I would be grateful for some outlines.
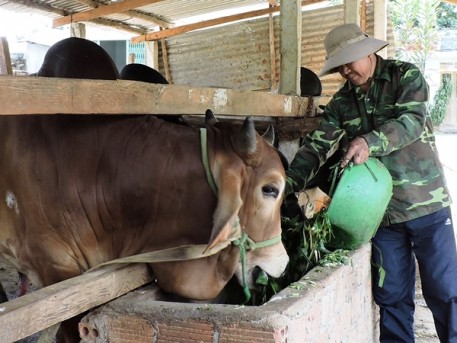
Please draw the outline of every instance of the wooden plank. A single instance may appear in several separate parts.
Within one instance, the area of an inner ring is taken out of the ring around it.
[[[5,329],[0,330],[0,342],[12,342],[31,335],[44,329],[116,298],[148,283],[154,280],[146,264],[132,264],[130,265],[110,265],[41,289],[34,292],[0,305],[0,327]]]
[[[211,109],[216,115],[285,116],[305,116],[309,110],[308,98],[260,92],[215,88],[204,88],[175,85],[164,85],[125,80],[110,81],[106,80],[87,80],[52,78],[2,76],[0,80],[0,115],[44,114],[162,114],[203,115],[207,109]]]
[[[90,10],[82,12],[75,13],[59,18],[53,20],[53,28],[68,24],[75,22],[84,21],[88,21],[102,16],[106,16],[115,13],[120,13],[137,8],[148,5],[163,1],[164,0],[125,0],[127,1],[116,2],[111,5],[101,6],[97,8]]]

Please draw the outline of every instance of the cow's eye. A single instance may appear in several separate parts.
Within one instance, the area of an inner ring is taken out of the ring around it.
[[[279,193],[279,189],[275,186],[271,185],[267,185],[262,187],[262,191],[264,196],[272,197],[277,198]]]

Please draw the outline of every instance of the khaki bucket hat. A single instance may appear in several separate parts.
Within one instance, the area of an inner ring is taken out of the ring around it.
[[[360,27],[356,24],[351,23],[337,26],[328,33],[324,41],[324,45],[326,50],[326,61],[324,66],[320,72],[319,76],[322,76],[336,72],[339,66],[350,63],[367,56],[380,50],[389,44],[388,42],[370,37],[360,29]]]

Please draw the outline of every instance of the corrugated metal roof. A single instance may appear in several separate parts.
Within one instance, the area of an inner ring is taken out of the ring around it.
[[[268,7],[268,1],[264,0],[210,0],[212,1],[204,0],[168,0],[166,1],[161,1],[155,4],[145,6],[140,8],[146,12],[158,14],[165,19],[173,22],[191,17],[200,16],[223,11],[235,10],[238,12],[248,11],[250,6],[257,5],[263,5],[263,9]]]
[[[227,15],[245,12],[255,9],[265,9],[269,7],[269,0],[151,0],[152,4],[143,5],[139,7],[129,8],[121,13],[117,12],[107,13],[92,19],[81,22],[91,22],[95,24],[108,26],[138,34],[157,31],[162,27],[166,27],[188,23],[222,17]],[[95,0],[42,0],[38,1],[30,0],[0,0],[0,8],[18,13],[38,13],[54,20],[63,17],[82,13],[102,7],[122,4],[129,5],[130,0],[119,1],[113,0],[109,1]]]

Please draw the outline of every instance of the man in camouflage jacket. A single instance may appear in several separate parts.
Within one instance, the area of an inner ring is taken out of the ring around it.
[[[351,161],[355,164],[365,163],[369,156],[378,158],[390,172],[393,180],[393,195],[386,212],[384,219],[372,240],[372,266],[382,266],[386,273],[385,279],[380,283],[379,268],[373,267],[373,289],[375,301],[380,306],[380,342],[414,342],[414,333],[415,255],[419,265],[424,298],[433,314],[437,332],[441,342],[457,342],[457,254],[450,209],[451,200],[437,153],[430,118],[427,114],[428,86],[420,70],[412,64],[394,60],[385,60],[375,53],[389,43],[369,37],[355,24],[343,24],[330,31],[324,42],[327,53],[327,59],[320,76],[338,72],[347,80],[343,87],[334,95],[326,107],[319,127],[307,136],[291,164],[288,174],[296,191],[302,190],[336,149],[345,142],[349,142],[348,146],[340,146],[345,151],[340,167],[344,167]]]

